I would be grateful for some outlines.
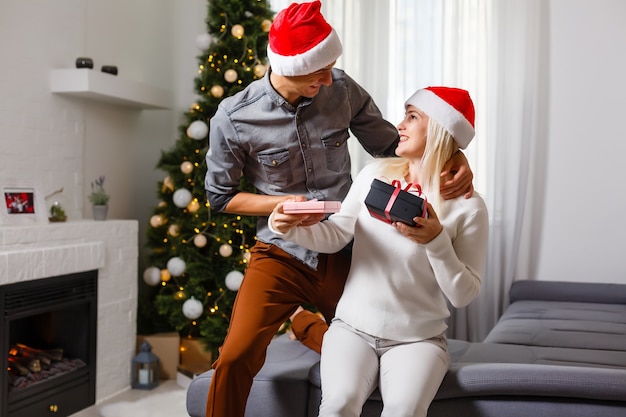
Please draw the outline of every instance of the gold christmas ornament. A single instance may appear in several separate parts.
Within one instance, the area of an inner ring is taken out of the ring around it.
[[[245,32],[243,25],[237,24],[231,28],[231,33],[235,38],[240,39],[242,38]]]
[[[210,92],[212,96],[216,98],[220,98],[223,96],[224,92],[224,88],[220,85],[215,85],[211,87]]]
[[[196,247],[201,248],[205,247],[207,243],[207,239],[205,236],[201,234],[197,234],[193,239],[193,242]]]
[[[271,27],[272,23],[270,20],[266,19],[261,22],[261,29],[265,32],[269,32]]]
[[[259,78],[263,77],[265,74],[267,70],[266,66],[261,64],[257,64],[254,68],[254,75]]]
[[[187,210],[192,213],[194,213],[199,210],[200,206],[200,205],[199,201],[195,198],[187,205]]]
[[[161,272],[161,281],[166,282],[167,282],[171,279],[171,275],[169,271],[166,269],[162,269]]]
[[[171,236],[175,237],[179,235],[180,231],[180,227],[177,225],[175,224],[173,224],[169,226],[168,231],[167,233]]]
[[[181,164],[180,168],[182,173],[186,174],[190,174],[193,170],[194,166],[192,165],[194,164],[189,161],[185,161]]]
[[[170,176],[166,176],[163,181],[163,185],[162,190],[163,192],[168,191],[173,191],[174,189],[174,183],[171,177]]]
[[[159,214],[155,214],[157,215],[153,215],[150,220],[150,225],[155,228],[162,226],[165,223],[164,220],[163,216]]]
[[[234,69],[228,69],[224,74],[224,78],[227,82],[232,83],[236,82],[238,78],[237,70],[236,72]]]

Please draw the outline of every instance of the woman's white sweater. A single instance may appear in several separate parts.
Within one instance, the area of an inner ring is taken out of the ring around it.
[[[333,253],[342,249],[354,238],[353,252],[350,271],[343,294],[337,306],[336,316],[354,328],[376,337],[400,341],[413,341],[427,339],[443,333],[447,327],[445,320],[450,315],[445,298],[455,307],[464,307],[478,296],[485,260],[488,236],[488,213],[483,199],[476,193],[469,199],[462,197],[446,201],[446,216],[438,215],[444,230],[426,245],[418,244],[402,235],[390,225],[371,216],[364,203],[373,178],[381,179],[381,161],[375,160],[360,171],[342,205],[341,211],[330,216],[327,220],[311,226],[295,227],[284,235],[272,228],[273,232],[312,250],[324,253]]]

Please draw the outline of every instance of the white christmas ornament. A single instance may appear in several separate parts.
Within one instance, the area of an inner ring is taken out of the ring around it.
[[[219,251],[220,255],[224,257],[228,257],[232,255],[233,251],[233,249],[231,245],[224,243],[226,244],[222,244],[219,248]]]
[[[196,300],[193,296],[187,300],[183,304],[182,309],[184,316],[192,320],[199,318],[202,314],[204,309],[202,303],[198,300]]]
[[[227,288],[232,291],[238,291],[240,287],[244,277],[243,273],[235,270],[228,273],[225,278],[225,283]]]
[[[204,121],[200,120],[196,120],[189,125],[186,132],[189,137],[196,140],[202,140],[206,138],[209,130],[208,125]]]
[[[190,174],[193,170],[194,166],[190,161],[185,161],[181,164],[180,168],[182,173],[186,174]]]
[[[212,40],[210,35],[207,33],[202,33],[196,37],[196,46],[203,51],[208,49],[210,45]]]
[[[183,188],[176,190],[173,195],[173,201],[176,206],[180,208],[184,208],[190,203],[192,199],[192,195],[190,191],[184,188]]]
[[[167,265],[167,269],[172,276],[181,276],[185,271],[186,267],[186,263],[179,257],[173,257],[168,260]]]
[[[224,79],[228,82],[232,83],[236,81],[238,79],[238,75],[236,70],[232,69],[228,69],[224,74]]]
[[[144,281],[147,285],[154,286],[158,285],[161,281],[161,272],[159,268],[153,266],[145,269],[143,276]]]
[[[199,248],[203,248],[207,243],[207,239],[204,235],[200,234],[198,234],[193,238],[193,242],[195,246]]]

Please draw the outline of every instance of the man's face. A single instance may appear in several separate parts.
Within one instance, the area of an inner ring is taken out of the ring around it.
[[[299,76],[289,76],[283,77],[286,79],[287,83],[286,87],[288,87],[291,94],[296,94],[301,97],[312,98],[318,94],[322,85],[329,86],[332,84],[331,70],[335,64],[334,61],[333,63],[317,71],[310,74]]]

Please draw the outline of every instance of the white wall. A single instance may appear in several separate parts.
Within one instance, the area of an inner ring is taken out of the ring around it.
[[[545,208],[537,279],[548,280],[598,281],[626,283],[626,246],[623,241],[626,231],[625,159],[626,155],[626,53],[626,26],[622,23],[626,13],[626,2],[618,0],[550,0],[550,87],[545,97],[550,100],[548,166]]]
[[[44,195],[63,186],[70,221],[91,217],[90,205],[87,199],[91,181],[101,175],[106,175],[105,187],[111,195],[109,219],[139,219],[139,243],[142,250],[148,220],[156,203],[156,185],[166,174],[155,168],[162,150],[171,148],[178,137],[178,124],[182,121],[183,113],[195,99],[193,95],[193,78],[197,73],[195,37],[205,29],[206,0],[62,0],[48,1],[26,0],[2,0],[0,6],[0,181],[8,178],[23,178],[28,181],[37,181]],[[119,76],[138,81],[171,91],[175,97],[172,110],[140,110],[49,93],[49,71],[58,68],[74,68],[78,56],[88,56],[94,60],[94,71],[100,71],[101,65],[117,65]]]

